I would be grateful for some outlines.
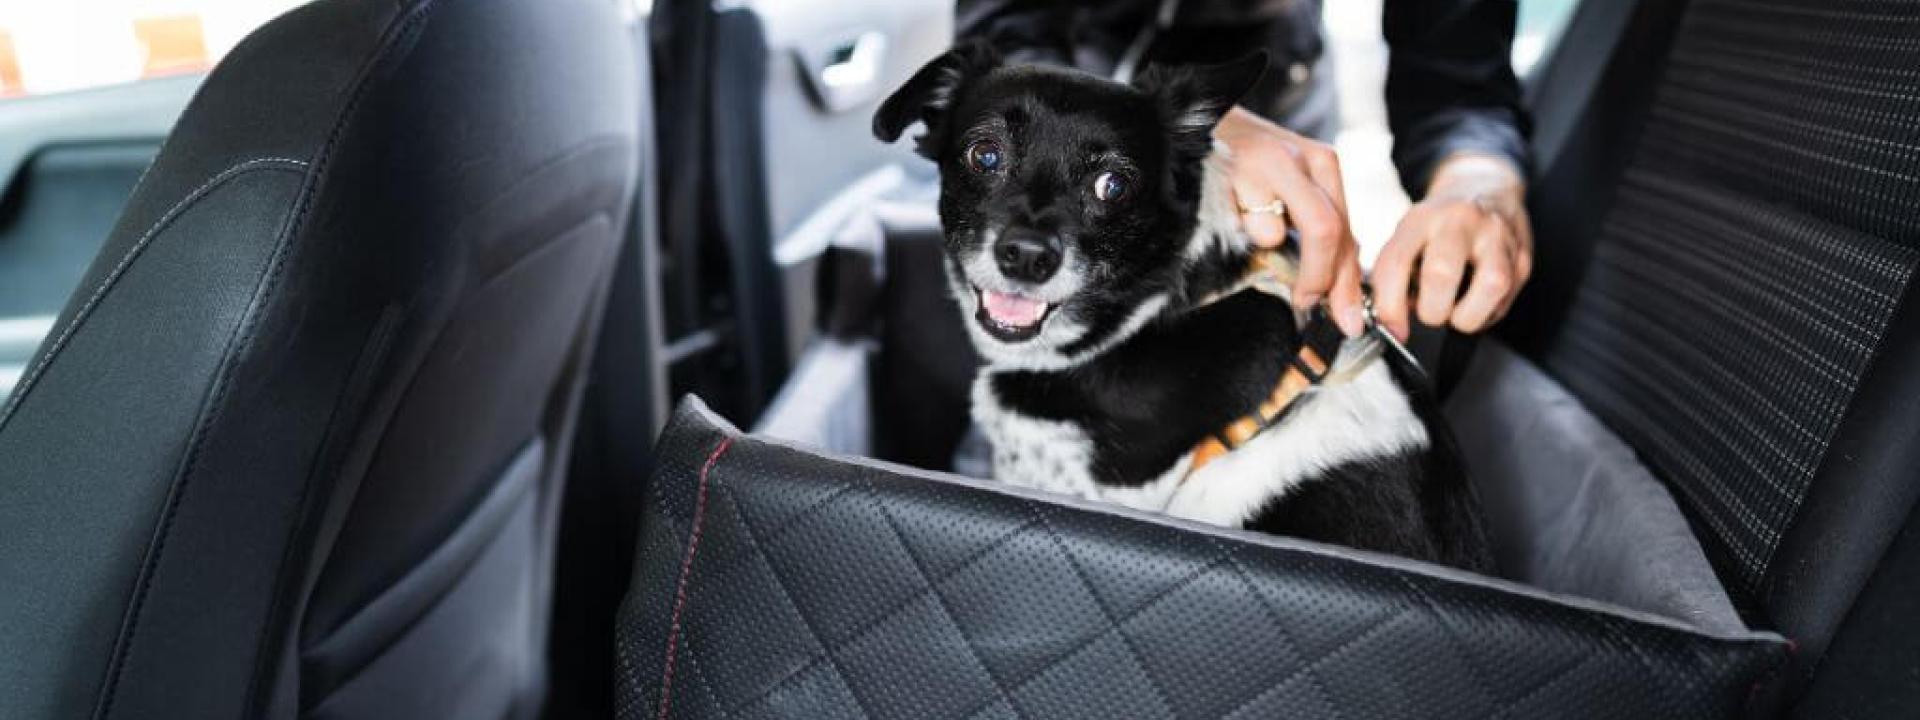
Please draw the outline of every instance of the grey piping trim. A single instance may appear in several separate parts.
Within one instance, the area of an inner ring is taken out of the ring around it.
[[[141,252],[148,246],[158,233],[217,186],[234,177],[249,171],[275,165],[290,166],[305,169],[308,162],[282,157],[264,157],[237,163],[215,175],[172,206],[141,235],[78,310],[72,319],[47,347],[45,352],[18,384],[6,406],[0,409],[0,430],[4,427],[50,363],[64,348],[74,333]]]

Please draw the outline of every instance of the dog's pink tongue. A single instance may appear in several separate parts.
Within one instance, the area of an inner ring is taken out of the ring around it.
[[[1011,327],[1025,327],[1037,323],[1042,317],[1048,305],[1040,300],[1014,294],[1009,294],[992,291],[983,291],[983,300],[985,308],[992,319],[1001,324]]]

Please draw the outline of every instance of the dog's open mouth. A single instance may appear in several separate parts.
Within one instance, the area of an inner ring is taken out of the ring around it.
[[[979,300],[976,319],[991,336],[1004,342],[1016,342],[1030,339],[1037,335],[1055,306],[1039,299],[1015,293],[1006,293],[974,287]]]

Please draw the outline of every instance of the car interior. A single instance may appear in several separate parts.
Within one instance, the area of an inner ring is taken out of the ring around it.
[[[945,280],[933,165],[870,131],[879,101],[953,41],[954,5],[932,0],[311,0],[260,24],[209,67],[88,88],[0,95],[0,718],[1125,718],[1172,717],[1903,718],[1920,716],[1920,305],[1911,282],[1920,261],[1920,4],[1911,0],[1584,0],[1523,74],[1534,162],[1528,188],[1537,269],[1510,316],[1485,337],[1423,335],[1495,547],[1491,576],[1342,547],[1230,530],[995,483],[967,405],[978,364]],[[16,44],[0,11],[0,91]]]

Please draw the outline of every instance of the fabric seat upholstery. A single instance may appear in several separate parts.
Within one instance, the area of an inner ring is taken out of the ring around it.
[[[1799,649],[1786,691],[1791,699],[1818,675],[1831,646],[1870,594],[1874,573],[1914,562],[1891,551],[1920,494],[1920,406],[1915,405],[1920,328],[1912,281],[1920,256],[1920,94],[1920,3],[1889,0],[1695,0],[1689,3],[1644,3],[1613,59],[1622,68],[1660,56],[1651,40],[1670,32],[1675,39],[1653,73],[1644,119],[1629,135],[1608,135],[1591,124],[1558,163],[1542,168],[1539,246],[1544,270],[1509,335],[1623,437],[1677,495],[1726,585],[1753,621],[1795,639]],[[1639,118],[1635,107],[1612,105],[1635,80],[1614,76],[1589,109],[1595,117]],[[1629,158],[1616,178],[1596,178],[1594,158],[1608,153]],[[1648,20],[1684,5],[1678,25]],[[1841,695],[1886,697],[1887,689],[1858,687]],[[1611,185],[1608,199],[1578,188],[1595,183]],[[1578,202],[1602,208],[1590,216]]]
[[[584,0],[324,0],[293,11],[250,35],[209,77],[171,135],[0,417],[0,696],[6,717],[507,717],[533,714],[541,695],[556,505],[571,428],[611,266],[633,196],[637,126],[633,49],[612,3]]]

